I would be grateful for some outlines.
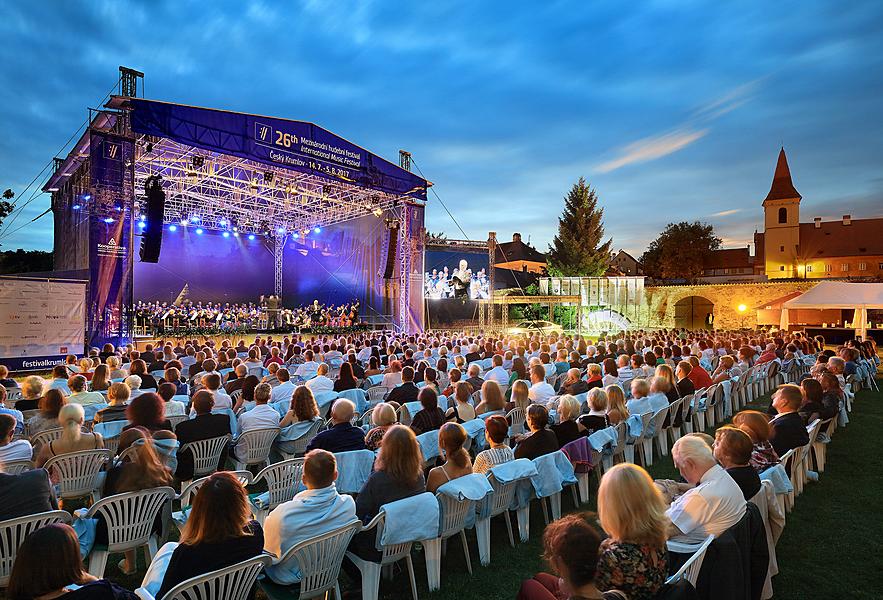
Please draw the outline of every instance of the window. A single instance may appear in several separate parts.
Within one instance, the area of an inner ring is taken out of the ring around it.
[[[878,270],[883,270],[883,263],[879,263],[878,266]]]
[[[848,271],[849,269],[849,264],[847,263],[841,263],[841,268],[839,269],[843,272]]]
[[[859,269],[860,271],[864,271],[867,270],[867,263],[863,262],[860,262],[859,265]]]
[[[787,208],[785,207],[781,207],[778,211],[778,222],[779,224],[783,224],[787,223]]]
[[[781,265],[780,267],[780,271],[784,271],[785,269],[784,265]]]
[[[831,272],[832,270],[832,265],[830,264],[825,264],[825,272]]]
[[[806,272],[808,272],[808,273],[813,271],[813,269],[812,265],[807,265],[806,268]]]

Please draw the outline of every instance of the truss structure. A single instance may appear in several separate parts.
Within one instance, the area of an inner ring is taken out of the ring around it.
[[[238,157],[206,151],[165,138],[139,136],[136,140],[135,181],[136,195],[141,195],[147,177],[161,175],[166,196],[165,223],[197,223],[205,229],[230,230],[265,235],[280,232],[303,232],[372,214],[379,215],[395,206],[400,198],[385,192],[373,190]]]

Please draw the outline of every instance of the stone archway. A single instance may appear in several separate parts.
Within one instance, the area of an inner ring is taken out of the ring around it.
[[[698,329],[708,328],[708,315],[714,313],[714,303],[710,300],[702,296],[690,295],[679,300],[674,306],[675,310],[674,320],[676,328],[685,328],[693,330]]]

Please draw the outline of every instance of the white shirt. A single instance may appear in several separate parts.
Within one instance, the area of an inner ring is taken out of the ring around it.
[[[643,397],[641,398],[633,398],[627,401],[626,406],[628,410],[629,414],[640,415],[654,412],[649,401],[649,397]]]
[[[252,409],[240,414],[238,418],[240,434],[245,431],[262,428],[269,428],[278,427],[280,422],[280,416],[276,409],[266,404],[256,404]]]
[[[295,372],[295,375],[304,378],[311,377],[315,375],[318,369],[318,364],[314,361],[308,361],[310,362],[305,362],[298,366]]]
[[[496,381],[500,386],[508,385],[509,380],[510,376],[508,372],[501,366],[496,366],[489,370],[485,375],[484,379]]]
[[[186,414],[186,408],[183,402],[178,401],[174,400],[169,400],[171,401],[166,402],[165,412],[165,416],[180,416]]]
[[[107,403],[107,401],[103,395],[98,392],[94,392],[82,391],[84,392],[73,393],[67,398],[68,402],[75,403],[85,406],[90,405]]]
[[[214,392],[214,409],[232,409],[233,405],[232,398],[221,388]]]
[[[635,378],[633,370],[629,367],[617,367],[618,377],[620,382]]]
[[[0,446],[0,462],[9,462],[16,461],[31,460],[33,455],[33,448],[28,440],[21,439],[15,440],[4,446]]]
[[[551,385],[544,381],[533,384],[529,389],[528,397],[532,402],[545,405],[549,399],[556,395],[556,393],[552,385]]]
[[[278,385],[272,389],[271,402],[290,401],[295,388],[295,384],[289,380]]]
[[[381,386],[386,388],[391,389],[402,383],[402,372],[397,372],[395,373],[388,373],[384,374]]]
[[[372,350],[370,346],[361,348],[356,356],[357,360],[364,363],[368,362],[370,358]]]
[[[671,538],[672,541],[690,544],[699,544],[709,535],[718,536],[739,521],[744,514],[746,505],[742,491],[729,474],[720,465],[714,465],[702,476],[698,485],[673,501],[666,513],[674,524],[683,534]]]
[[[306,382],[305,385],[312,391],[314,395],[326,391],[333,391],[334,386],[334,382],[324,375],[320,375]]]

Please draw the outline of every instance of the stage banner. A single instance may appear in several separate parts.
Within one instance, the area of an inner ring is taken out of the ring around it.
[[[133,188],[132,177],[133,145],[131,140],[105,132],[93,130],[90,136],[90,156],[92,205],[89,216],[89,263],[90,271],[87,331],[89,344],[94,347],[109,343],[119,346],[131,342],[131,329],[128,308],[131,304],[132,286],[133,239],[132,232]]]
[[[10,278],[2,277],[0,281],[0,362],[12,371],[48,369],[56,364],[69,354],[84,355],[85,303],[86,283],[48,280]]]
[[[166,138],[209,151],[235,156],[386,192],[426,200],[427,182],[416,175],[312,123],[267,117],[133,98],[129,100],[133,108],[131,124],[133,132]]]

